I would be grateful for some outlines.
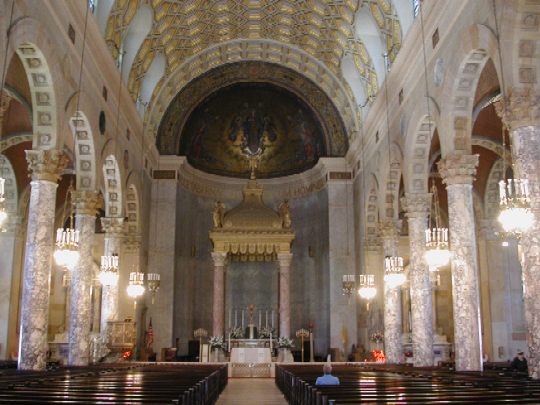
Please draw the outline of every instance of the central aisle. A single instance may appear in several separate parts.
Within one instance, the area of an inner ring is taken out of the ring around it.
[[[287,401],[277,387],[273,378],[229,378],[227,386],[218,399],[216,405],[287,405]]]

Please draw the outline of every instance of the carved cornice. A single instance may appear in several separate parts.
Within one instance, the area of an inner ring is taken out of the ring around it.
[[[75,208],[76,215],[82,215],[95,216],[99,209],[103,207],[103,198],[101,194],[97,192],[93,191],[80,190],[72,191],[72,198],[73,204]]]
[[[407,218],[421,217],[425,217],[429,214],[432,200],[432,193],[407,193],[401,199],[402,207],[405,209]]]
[[[504,123],[510,130],[514,130],[520,127],[527,126],[536,126],[540,125],[540,93],[535,93],[534,89],[528,88],[513,88],[509,91],[509,95],[504,100],[499,96],[493,103],[497,113]]]
[[[472,184],[479,161],[479,154],[467,155],[454,152],[449,154],[438,162],[438,169],[444,184],[448,185],[457,184]]]
[[[62,151],[56,150],[26,150],[26,157],[28,165],[28,169],[31,176],[32,180],[40,180],[57,183],[62,173],[66,167],[69,161],[66,155]]]

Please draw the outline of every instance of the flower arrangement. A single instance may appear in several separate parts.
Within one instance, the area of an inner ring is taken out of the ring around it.
[[[244,337],[244,333],[241,327],[234,327],[236,328],[232,328],[230,332],[230,337],[233,339],[240,339]]]
[[[220,349],[224,348],[224,341],[222,336],[211,336],[209,340],[209,344],[212,349]]]
[[[260,331],[259,332],[259,338],[270,338],[270,335],[275,336],[275,332],[273,328],[269,327],[262,327]]]
[[[384,335],[382,332],[378,331],[373,333],[370,335],[370,341],[375,342],[382,342],[384,339]]]
[[[286,337],[279,337],[277,342],[278,348],[291,348],[295,345],[294,344],[293,340]]]

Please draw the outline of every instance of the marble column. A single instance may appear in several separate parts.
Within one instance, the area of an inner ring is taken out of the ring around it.
[[[79,262],[72,271],[70,301],[69,343],[68,362],[69,366],[85,366],[89,364],[90,348],[90,332],[92,320],[92,299],[91,295],[93,282],[94,262],[92,253],[95,230],[96,213],[101,204],[101,198],[96,191],[73,191],[73,203],[75,207],[75,226],[79,233]]]
[[[452,152],[438,162],[438,168],[447,190],[448,200],[450,247],[452,254],[451,266],[452,276],[452,287],[454,319],[454,342],[456,371],[482,371],[482,349],[480,315],[480,303],[479,294],[477,252],[472,184],[479,158],[478,155],[467,155],[457,152]]]
[[[29,206],[28,211],[28,222],[26,246],[24,262],[23,289],[22,294],[18,367],[22,370],[44,370],[46,365],[48,317],[51,272],[54,243],[54,222],[57,182],[68,161],[64,154],[57,150],[26,150],[29,171],[32,176]]]
[[[524,298],[525,316],[527,327],[528,364],[529,375],[535,379],[540,379],[540,299],[540,250],[537,246],[540,246],[540,163],[538,158],[540,151],[540,94],[531,89],[515,88],[510,89],[509,96],[504,100],[499,100],[495,105],[497,112],[502,118],[510,132],[514,167],[514,177],[528,179],[531,202],[531,209],[535,217],[535,222],[532,228],[521,238],[522,256],[522,271]]]
[[[225,265],[227,254],[220,252],[212,252],[212,257],[214,264],[213,298],[213,336],[224,336],[224,327],[225,307],[224,303],[225,291]]]
[[[0,232],[0,270],[0,360],[9,360],[8,344],[10,333],[10,329],[15,326],[10,320],[10,313],[17,311],[13,307],[15,291],[12,288],[16,258],[15,254],[18,243],[18,236],[20,233],[20,219],[15,213],[10,212],[8,217],[4,226],[5,232]]]
[[[124,218],[116,217],[105,217],[101,219],[102,228],[105,232],[104,239],[104,256],[109,256],[114,254],[119,255],[121,246],[124,228]],[[100,333],[106,333],[107,326],[107,322],[118,320],[119,294],[119,285],[127,285],[125,284],[121,284],[120,281],[114,286],[102,286],[101,309]]]
[[[279,271],[279,336],[289,338],[291,337],[290,324],[290,315],[291,311],[290,304],[290,266],[292,258],[292,253],[278,253]]]
[[[405,209],[408,222],[410,254],[409,277],[410,284],[412,340],[414,366],[433,366],[433,308],[430,275],[429,269],[425,261],[426,244],[425,246],[425,231],[428,226],[428,217],[432,198],[431,194],[423,194],[407,193],[402,202]]]
[[[402,340],[402,316],[401,293],[401,287],[391,288],[385,281],[384,286],[384,339],[386,362],[392,364],[404,362]],[[399,235],[399,231],[401,227],[401,221],[393,220],[387,220],[380,223],[380,230],[384,256],[398,256]]]

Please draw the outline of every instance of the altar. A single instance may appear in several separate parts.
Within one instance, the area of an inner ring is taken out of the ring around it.
[[[260,339],[240,339],[229,339],[229,350],[236,348],[269,348],[270,350],[275,347],[276,343],[275,339]]]
[[[271,363],[272,361],[271,352],[269,348],[259,347],[235,347],[231,349],[230,363]]]

